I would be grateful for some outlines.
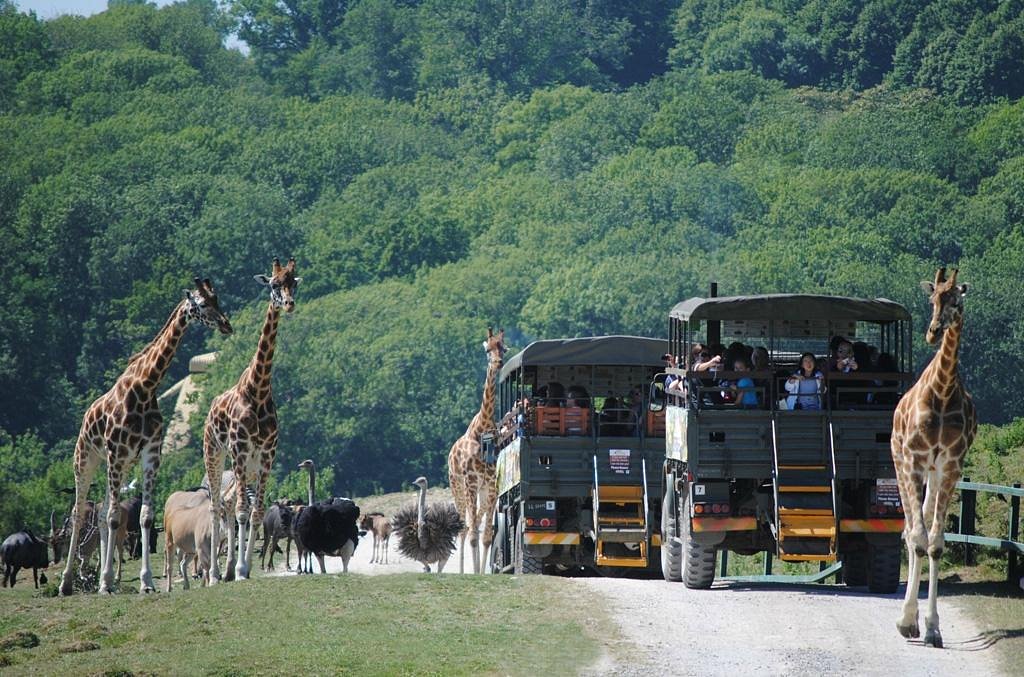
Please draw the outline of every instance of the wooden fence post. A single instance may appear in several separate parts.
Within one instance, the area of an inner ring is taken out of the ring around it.
[[[772,566],[773,554],[769,551],[765,551],[764,567],[763,572],[766,576],[772,574]]]
[[[728,557],[728,550],[721,550],[721,562],[720,577],[727,577]]]
[[[975,490],[969,489],[961,489],[961,500],[959,524],[958,529],[959,533],[963,535],[974,535],[976,522],[976,501],[977,495]],[[964,564],[969,566],[975,564],[975,561],[972,544],[968,543],[964,543]],[[970,482],[970,479],[965,477],[964,482]]]
[[[1018,541],[1019,534],[1020,514],[1020,497],[1015,495],[1011,497],[1010,501],[1009,522],[1009,533],[1008,537],[1010,541]],[[1016,582],[1017,574],[1017,566],[1018,560],[1016,552],[1010,551],[1008,555],[1007,581],[1012,584]],[[1015,482],[1012,486],[1017,489],[1021,488],[1021,482]]]

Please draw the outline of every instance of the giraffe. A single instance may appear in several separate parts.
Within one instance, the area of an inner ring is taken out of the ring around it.
[[[275,257],[270,277],[260,274],[254,276],[255,281],[270,288],[270,299],[256,352],[236,385],[213,399],[204,427],[204,461],[211,488],[220,486],[224,467],[225,452],[230,453],[236,485],[234,495],[238,533],[237,556],[230,554],[235,563],[234,578],[241,580],[248,579],[257,525],[262,524],[265,486],[276,452],[278,433],[278,424],[271,386],[271,372],[281,308],[291,313],[295,308],[294,293],[301,278],[295,276],[295,259],[291,258],[285,267]],[[219,501],[213,501],[210,508],[212,545],[219,543]],[[220,579],[219,560],[213,557],[210,578],[212,584]],[[254,504],[250,505],[247,484],[255,480]]]
[[[495,335],[489,326],[487,340],[482,344],[488,357],[488,364],[482,399],[481,407],[470,423],[465,433],[453,444],[448,456],[449,482],[456,506],[465,524],[459,535],[460,542],[459,551],[460,573],[464,573],[464,561],[463,556],[466,536],[468,532],[473,553],[473,573],[480,573],[484,568],[484,559],[493,540],[493,512],[497,496],[495,468],[482,460],[480,452],[482,433],[494,430],[494,387],[497,374],[503,363],[505,348],[503,341],[504,330]],[[478,540],[481,521],[484,521],[483,552],[479,552]]]
[[[942,648],[937,607],[939,565],[944,546],[945,517],[952,493],[962,473],[964,459],[977,431],[975,407],[960,378],[958,371],[958,352],[963,326],[963,299],[967,291],[967,284],[956,285],[957,270],[946,280],[946,268],[939,268],[933,282],[922,282],[922,287],[929,295],[934,310],[926,335],[927,342],[933,345],[941,339],[939,351],[914,385],[901,399],[894,414],[891,448],[906,519],[904,534],[908,552],[909,576],[901,617],[897,624],[898,631],[906,638],[917,638],[920,633],[918,621],[918,595],[924,556],[929,558],[928,607],[925,619],[926,630],[924,644]]]
[[[119,494],[122,483],[141,456],[143,467],[142,505],[140,515],[143,560],[140,575],[140,592],[154,592],[150,560],[149,541],[153,519],[153,488],[160,461],[162,418],[156,398],[156,391],[173,358],[189,322],[196,320],[225,334],[233,332],[229,320],[219,307],[218,299],[209,279],[195,278],[195,289],[184,291],[185,298],[176,307],[156,337],[141,351],[131,357],[125,369],[112,388],[93,402],[85,414],[74,452],[75,502],[72,511],[72,530],[68,553],[77,552],[89,487],[100,462],[106,461],[108,486],[100,517],[101,555],[102,570],[99,589],[100,593],[111,593],[114,585],[112,544],[120,521]],[[59,593],[65,596],[72,594],[75,557],[67,557]]]

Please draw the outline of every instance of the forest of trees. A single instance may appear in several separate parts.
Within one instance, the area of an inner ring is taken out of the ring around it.
[[[132,353],[152,338],[195,274],[212,278],[236,328],[228,339],[192,328],[164,385],[183,377],[191,354],[218,349],[222,356],[204,382],[206,399],[232,384],[254,349],[266,297],[251,275],[268,271],[272,256],[296,256],[302,281],[296,311],[282,322],[273,378],[282,430],[274,481],[296,486],[295,463],[309,456],[334,473],[325,490],[359,494],[398,487],[417,474],[444,481],[447,450],[477,408],[486,360],[479,346],[488,324],[504,327],[513,350],[536,338],[613,333],[664,335],[668,308],[717,280],[724,293],[805,292],[889,297],[912,308],[916,322],[918,368],[931,356],[921,337],[929,308],[917,285],[942,264],[957,265],[970,286],[962,373],[987,424],[1004,425],[1024,415],[1024,323],[1019,298],[1024,261],[1024,0],[529,0],[190,0],[163,7],[122,0],[96,16],[41,19],[0,0],[0,229],[4,243],[0,335],[0,525],[4,533],[23,522],[40,528],[71,479],[70,452],[88,402],[110,386]],[[975,455],[974,479],[1021,479],[1021,425],[986,429]],[[161,497],[201,476],[199,447],[166,457],[158,483]],[[223,46],[233,32],[250,46],[248,55]]]

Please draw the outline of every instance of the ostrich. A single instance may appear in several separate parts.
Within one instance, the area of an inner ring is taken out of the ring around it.
[[[324,555],[338,556],[342,558],[343,572],[347,572],[349,561],[358,543],[359,531],[357,521],[359,517],[359,509],[354,502],[346,498],[333,498],[317,503],[313,502],[315,490],[315,466],[312,460],[305,460],[298,467],[307,469],[309,473],[308,497],[310,502],[297,516],[293,524],[293,533],[299,553],[301,572],[302,558],[303,554],[307,554],[306,573],[312,573],[312,566],[307,555],[316,555],[321,572],[325,574]]]
[[[394,530],[398,537],[398,549],[405,556],[423,564],[425,572],[430,573],[430,564],[437,562],[437,573],[441,573],[445,565],[455,548],[455,539],[465,526],[454,504],[450,502],[435,504],[428,507],[426,501],[427,481],[425,477],[420,477],[412,483],[419,487],[419,497],[417,505],[407,505],[396,513],[392,521]]]

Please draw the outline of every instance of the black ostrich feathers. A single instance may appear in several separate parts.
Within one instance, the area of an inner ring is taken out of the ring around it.
[[[424,518],[425,528],[425,537],[421,543],[417,521],[418,513],[417,504],[410,504],[397,511],[392,520],[392,526],[398,538],[398,550],[404,556],[425,564],[429,564],[448,559],[455,549],[455,539],[465,525],[453,503],[434,503],[426,508]]]
[[[337,552],[350,540],[354,547],[358,544],[359,532],[357,523],[360,511],[354,502],[348,499],[335,498],[321,502],[303,509],[296,519],[294,529],[300,539],[304,549],[316,554],[332,555]]]

